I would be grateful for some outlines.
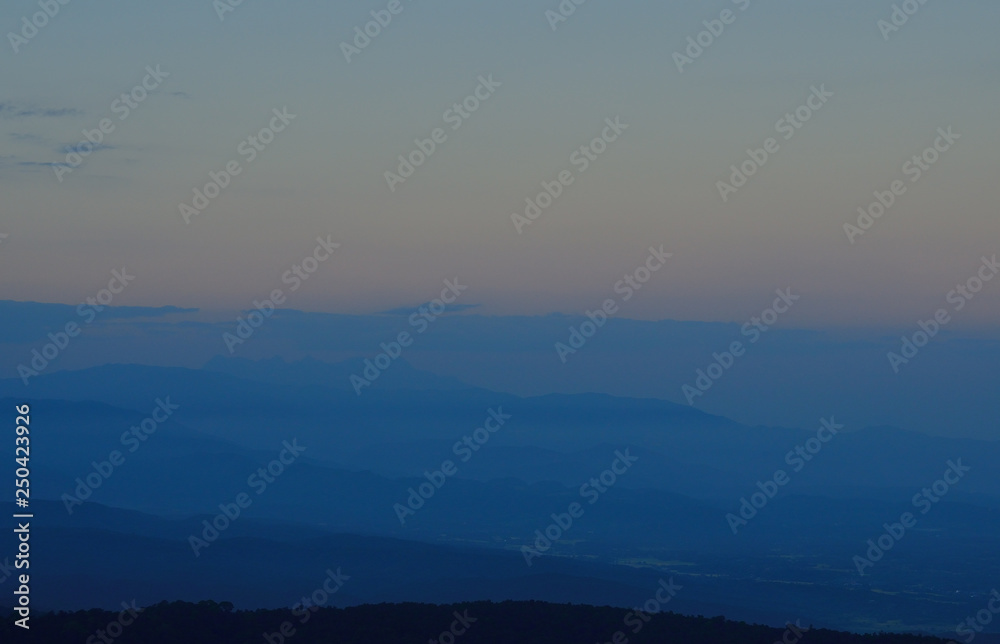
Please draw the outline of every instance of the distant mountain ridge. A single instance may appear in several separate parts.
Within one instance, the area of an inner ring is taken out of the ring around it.
[[[721,617],[683,616],[670,611],[649,615],[614,607],[530,601],[478,602],[465,601],[440,605],[408,603],[365,605],[342,609],[326,607],[306,610],[234,611],[232,603],[207,600],[199,602],[161,602],[145,608],[133,622],[130,617],[123,642],[211,644],[257,641],[263,633],[264,640],[273,644],[291,639],[307,644],[331,641],[331,636],[349,642],[389,642],[456,641],[457,636],[469,644],[490,644],[513,641],[554,644],[577,644],[584,641],[635,641],[682,642],[689,644],[770,644],[774,642],[802,642],[806,644],[945,644],[945,639],[905,634],[859,635],[816,628],[799,620],[778,628],[727,620]],[[33,641],[43,644],[60,644],[83,633],[100,632],[119,615],[113,612],[84,611],[34,617]],[[13,626],[2,625],[0,633],[13,637]],[[998,641],[983,635],[981,641],[988,644]]]
[[[899,375],[890,368],[885,357],[906,329],[788,329],[775,327],[694,403],[696,408],[752,424],[808,426],[821,414],[837,414],[854,426],[891,425],[931,434],[975,436],[989,441],[1000,437],[1000,421],[991,402],[999,395],[995,367],[1000,360],[1000,338],[995,330],[944,329]],[[615,317],[565,365],[556,356],[554,343],[565,339],[568,327],[586,319],[580,316],[487,316],[474,313],[459,313],[442,316],[400,359],[420,370],[435,373],[409,382],[420,390],[458,386],[451,378],[471,386],[524,396],[593,392],[687,403],[680,389],[694,381],[732,341],[741,339],[740,324],[668,320],[646,321]],[[233,329],[233,314],[170,308],[109,307],[46,369],[81,369],[109,363],[142,363],[151,365],[219,368],[238,375],[240,368],[213,359],[229,355],[221,336]],[[344,360],[374,359],[380,347],[406,326],[398,315],[346,315],[281,309],[237,352],[236,359],[311,358],[334,364]],[[17,377],[17,365],[30,362],[33,353],[50,341],[46,335],[80,319],[71,305],[0,301],[0,363],[8,366],[2,377]],[[396,386],[408,368],[401,363],[390,367],[370,390]],[[346,374],[332,369],[325,378],[328,385]],[[303,377],[292,370],[280,369],[291,382]]]
[[[119,561],[159,561],[166,581],[183,570],[202,583],[163,585],[161,598],[226,598],[250,605],[277,599],[239,575],[239,567],[253,560],[280,577],[279,562],[292,557],[309,569],[311,553],[330,552],[373,571],[420,546],[463,549],[470,559],[456,568],[441,565],[437,595],[426,595],[415,575],[409,594],[398,594],[389,580],[370,589],[363,601],[452,601],[482,587],[483,597],[609,603],[614,595],[600,584],[572,580],[596,576],[592,569],[557,567],[595,564],[636,591],[628,571],[685,577],[694,590],[688,599],[733,617],[779,623],[774,606],[842,628],[864,631],[892,618],[938,630],[973,610],[1000,563],[1000,485],[991,464],[1000,460],[999,443],[934,437],[892,428],[841,429],[826,442],[817,439],[820,423],[805,429],[750,427],[670,401],[615,397],[604,394],[551,394],[530,399],[476,388],[445,389],[373,388],[360,395],[325,382],[341,365],[307,364],[296,374],[297,364],[278,364],[272,383],[211,370],[121,364],[41,374],[26,391],[20,380],[0,380],[0,406],[32,405],[32,503],[38,505],[40,550],[66,553],[67,561],[50,557],[55,584],[44,591],[68,606],[86,606],[77,590],[98,579],[107,588],[128,588],[135,575]],[[974,468],[866,577],[860,577],[850,562],[911,504],[911,496],[934,483],[954,458]],[[555,515],[581,499],[581,485],[603,475],[621,451],[639,459],[586,512],[540,559],[527,566],[520,548],[534,543]],[[241,493],[250,493],[253,505],[198,558],[188,541]],[[781,469],[792,478],[734,535],[726,519]],[[306,448],[258,497],[247,478],[274,460],[289,441]],[[133,431],[165,404],[176,410],[140,443],[132,442]],[[515,578],[464,574],[497,557]],[[799,472],[788,463],[804,445],[821,446]],[[357,547],[367,539],[385,546],[376,557],[362,557]],[[433,480],[445,481],[423,502],[411,498]],[[954,575],[954,552],[979,563]],[[501,411],[508,420],[492,432],[481,428]],[[565,576],[543,586],[535,575],[548,571]],[[404,523],[394,507],[418,503]],[[236,362],[231,371],[266,369],[265,365]],[[125,461],[101,478],[115,451]],[[458,473],[439,475],[448,461]],[[576,586],[592,594],[566,594]],[[65,495],[82,497],[68,506]],[[307,581],[297,576],[288,588]]]
[[[337,363],[329,363],[307,357],[290,363],[279,357],[257,360],[243,358],[216,356],[202,366],[202,370],[226,374],[248,380],[286,385],[325,385],[336,389],[353,390],[349,376],[363,374],[366,368],[366,358],[356,358]],[[391,368],[384,371],[372,383],[373,388],[447,391],[473,388],[456,378],[436,375],[425,371],[416,369],[402,357],[393,362]]]

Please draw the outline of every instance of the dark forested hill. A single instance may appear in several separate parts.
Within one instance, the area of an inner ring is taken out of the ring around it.
[[[143,609],[117,613],[98,610],[44,614],[32,617],[30,635],[7,619],[0,627],[0,642],[30,641],[41,644],[110,641],[120,644],[249,644],[258,642],[308,644],[314,643],[415,644],[484,644],[509,643],[580,644],[599,643],[768,644],[783,641],[789,644],[865,643],[870,644],[943,644],[945,640],[914,635],[886,634],[861,635],[810,629],[808,624],[789,624],[785,630],[713,618],[683,616],[671,613],[646,614],[615,608],[533,602],[479,602],[440,606],[425,604],[385,604],[338,608],[234,611],[231,604],[204,601],[199,603],[165,602]]]

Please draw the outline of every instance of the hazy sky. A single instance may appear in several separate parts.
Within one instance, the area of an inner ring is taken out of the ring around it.
[[[945,305],[946,293],[977,273],[981,257],[1000,253],[996,184],[1000,4],[989,0],[926,3],[886,40],[877,22],[890,19],[894,3],[880,0],[620,2],[589,0],[553,30],[545,11],[558,11],[558,0],[487,2],[401,0],[402,10],[349,63],[341,46],[390,2],[246,1],[221,16],[211,1],[68,3],[29,39],[12,38],[39,9],[38,1],[10,0],[0,6],[0,191],[0,299],[77,303],[106,284],[112,269],[128,268],[137,278],[115,303],[241,309],[282,285],[281,275],[312,252],[320,235],[342,245],[285,305],[306,310],[359,313],[415,304],[436,296],[444,278],[457,277],[470,288],[464,300],[488,314],[579,313],[614,295],[613,284],[643,263],[652,244],[675,255],[621,311],[623,317],[742,321],[770,304],[774,289],[790,287],[804,296],[787,320],[797,325],[913,323]],[[406,182],[389,189],[384,174],[440,126],[447,137]],[[233,159],[242,171],[187,225],[177,209]],[[898,179],[905,188],[892,207],[852,244],[842,228]],[[518,234],[510,217],[566,170],[574,180],[554,203]],[[716,185],[773,136],[779,149],[725,202]],[[54,165],[107,117],[114,126],[97,150],[57,181]],[[955,325],[993,324],[1000,314],[1000,279],[955,317]],[[629,127],[584,171],[570,160],[573,152],[605,131],[605,119],[617,117]],[[726,9],[733,22],[680,73],[674,56]],[[776,129],[780,118],[804,104],[814,86],[833,94],[788,141]],[[960,137],[914,182],[903,166],[950,126]],[[284,108],[296,117],[251,162],[238,148]],[[499,84],[456,131],[445,113],[491,76]],[[148,66],[170,74],[126,116],[117,99],[143,81]]]

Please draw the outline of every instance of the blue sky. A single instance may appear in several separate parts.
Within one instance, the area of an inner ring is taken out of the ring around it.
[[[328,3],[244,1],[222,19],[210,1],[69,3],[15,53],[10,37],[40,5],[16,0],[0,8],[2,91],[0,95],[0,187],[0,299],[77,303],[101,286],[110,270],[126,266],[138,276],[121,304],[242,309],[280,284],[282,273],[311,253],[317,236],[332,235],[342,247],[288,305],[305,310],[352,313],[380,311],[428,300],[446,277],[462,277],[480,314],[578,313],[599,305],[623,274],[642,264],[650,245],[662,244],[675,256],[621,314],[624,318],[738,321],[767,305],[775,288],[793,287],[804,296],[788,323],[803,326],[915,323],[943,305],[947,292],[974,274],[982,257],[1000,252],[995,194],[998,46],[994,34],[1000,7],[984,0],[955,3],[929,1],[885,40],[876,22],[890,19],[893,2],[765,2],[693,1],[658,4],[589,0],[553,30],[545,14],[560,3],[515,0],[504,3],[402,0],[402,11],[348,63],[340,46],[389,2]],[[842,229],[895,180],[906,180],[907,192],[852,245]],[[717,184],[771,136],[781,147],[728,201],[721,200]],[[565,169],[576,178],[538,219],[518,234],[510,218]],[[393,192],[383,175],[440,126],[448,139]],[[84,163],[57,181],[53,166],[105,117],[116,127]],[[242,171],[187,225],[177,208],[234,159]],[[583,173],[570,162],[572,152],[601,134],[606,120],[617,116],[630,127]],[[833,95],[789,141],[776,134],[775,123],[822,85]],[[950,126],[962,137],[914,183],[903,174],[904,164]],[[734,21],[681,74],[673,57],[727,9]],[[296,117],[251,163],[237,149],[283,108]],[[490,73],[500,86],[453,132],[443,117],[448,107],[468,97]],[[148,65],[170,74],[124,119],[111,110],[115,100],[142,82]],[[954,320],[956,325],[989,326],[1000,312],[997,295],[988,292]]]

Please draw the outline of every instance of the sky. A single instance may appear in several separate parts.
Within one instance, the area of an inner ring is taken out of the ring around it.
[[[340,244],[284,306],[309,311],[362,314],[409,306],[434,298],[447,277],[469,285],[464,301],[486,315],[577,314],[600,306],[623,276],[643,265],[652,246],[673,254],[620,313],[627,318],[741,322],[770,305],[775,289],[791,288],[803,298],[784,323],[802,327],[913,324],[930,316],[1000,248],[995,192],[999,44],[994,36],[1000,5],[984,0],[927,3],[890,30],[894,4],[888,1],[788,2],[709,0],[660,3],[589,0],[559,21],[559,1],[402,0],[392,15],[388,0],[347,3],[181,0],[168,3],[68,2],[28,39],[22,22],[41,10],[37,1],[12,0],[0,6],[0,191],[0,299],[76,304],[105,286],[113,270],[127,268],[136,278],[115,304],[242,310],[282,285],[282,275],[314,253],[318,237]],[[1000,315],[999,279],[954,318],[954,326],[987,327]],[[240,171],[202,211],[185,219],[180,208],[232,161]],[[848,235],[843,228],[897,181],[905,188],[863,234]],[[572,179],[536,220],[518,226],[511,218],[562,174]],[[444,131],[432,154],[402,182],[386,179],[437,127]],[[741,187],[723,197],[718,186],[773,137],[772,150]],[[606,118],[627,125],[584,170],[575,150],[608,132]],[[114,127],[78,166],[66,166],[67,156],[105,118]],[[778,125],[816,91],[825,100],[787,140]],[[345,48],[374,16],[390,20],[361,50]],[[284,128],[250,160],[246,140],[273,123]],[[904,164],[936,143],[942,148],[916,181]],[[455,131],[455,105],[479,90],[484,98]],[[119,97],[144,82],[155,88],[125,113]],[[697,58],[678,59],[710,27]],[[946,144],[937,131],[950,129],[958,138]]]

